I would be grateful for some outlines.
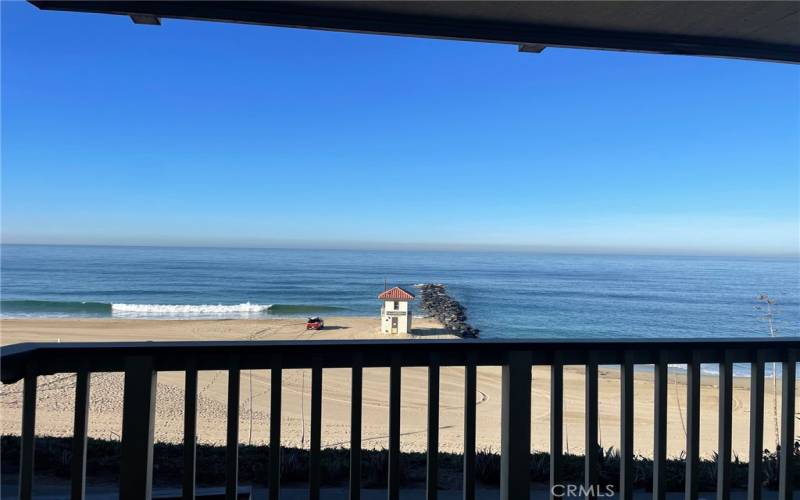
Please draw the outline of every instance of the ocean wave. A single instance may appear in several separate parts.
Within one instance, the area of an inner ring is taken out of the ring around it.
[[[183,305],[157,304],[111,304],[113,313],[157,314],[164,315],[189,315],[240,314],[267,313],[274,314],[296,314],[312,312],[327,312],[345,310],[346,308],[334,306],[291,304],[256,304],[248,302],[240,304],[226,305],[221,304]]]
[[[113,306],[109,303],[76,301],[57,301],[35,300],[2,300],[0,303],[0,314],[7,315],[32,316],[39,315],[97,315],[110,314]]]
[[[209,315],[240,314],[263,313],[268,312],[272,306],[271,304],[254,304],[248,302],[234,305],[212,304],[192,305],[152,304],[111,304],[112,313],[155,315]]]
[[[0,315],[7,317],[112,317],[138,318],[165,317],[232,317],[274,315],[293,316],[318,313],[330,313],[347,310],[347,308],[327,305],[301,304],[262,304],[247,302],[236,304],[149,304],[70,301],[20,300],[1,300],[0,305]]]

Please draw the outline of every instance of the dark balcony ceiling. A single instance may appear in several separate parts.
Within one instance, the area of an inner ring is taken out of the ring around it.
[[[358,2],[326,1],[273,2],[111,1],[63,1],[31,0],[40,9],[127,15],[141,24],[157,24],[161,18],[205,20],[278,26],[517,44],[524,51],[537,52],[546,47],[564,47],[726,57],[800,63],[800,1],[754,1],[644,2],[606,1],[459,2],[372,1]]]

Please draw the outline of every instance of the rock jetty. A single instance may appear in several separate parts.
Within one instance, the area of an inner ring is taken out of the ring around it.
[[[447,330],[464,338],[476,338],[480,331],[467,323],[466,310],[459,302],[449,296],[444,285],[440,284],[423,284],[418,286],[421,292],[420,303],[421,309],[427,314],[435,318],[443,324]]]

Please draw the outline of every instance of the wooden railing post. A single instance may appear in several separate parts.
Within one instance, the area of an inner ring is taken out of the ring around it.
[[[90,375],[87,369],[76,373],[76,386],[71,464],[71,500],[81,500],[85,499],[86,465],[87,437],[89,405]]]
[[[226,500],[236,500],[238,493],[238,468],[239,428],[240,384],[240,372],[238,359],[231,359],[231,366],[228,371],[227,425],[226,442],[226,473],[225,494]]]
[[[667,448],[668,392],[668,366],[665,352],[661,350],[654,368],[654,446],[653,469],[653,500],[666,500],[666,462]]]
[[[531,353],[522,351],[513,351],[508,353],[508,361],[502,368],[501,456],[501,500],[515,500],[528,499],[530,495],[530,478],[529,474],[530,452],[531,398]]]
[[[789,349],[786,354],[786,359],[782,365],[781,423],[781,440],[779,482],[779,500],[793,500],[794,460],[795,420],[795,397],[797,349]]]
[[[631,353],[627,351],[624,355],[624,361],[621,367],[621,392],[620,396],[621,414],[621,423],[620,434],[621,438],[620,455],[620,500],[633,500],[633,478],[634,474],[633,465],[634,427],[634,365],[631,360]]]
[[[469,353],[465,362],[464,399],[464,446],[463,469],[463,500],[475,500],[475,453],[476,431],[476,402],[477,380],[476,353]]]
[[[362,405],[363,357],[360,352],[354,356],[352,367],[351,394],[351,434],[350,469],[349,500],[360,500],[361,486],[361,451]]]
[[[34,367],[29,365],[26,369],[26,373],[24,378],[21,445],[20,452],[20,469],[19,496],[20,500],[30,500],[32,497],[34,462],[35,419],[36,413],[37,389],[37,374]]]
[[[310,439],[309,462],[309,500],[319,500],[320,496],[321,468],[321,436],[322,404],[322,393],[323,373],[321,358],[317,357],[313,359],[311,391],[311,418]]]
[[[556,500],[563,497],[562,478],[563,450],[563,361],[560,353],[555,353],[551,364],[550,419],[550,500]]]
[[[281,358],[276,355],[271,358],[270,415],[270,433],[269,456],[269,500],[280,500],[281,453],[281,445],[280,441],[281,427],[281,402],[282,380],[282,367]]]
[[[152,481],[153,438],[156,388],[156,375],[153,358],[148,356],[133,356],[125,359],[125,371],[121,453],[120,500],[147,500],[151,499]]]
[[[196,440],[197,432],[196,428],[197,414],[197,395],[198,373],[195,359],[190,359],[188,363],[185,375],[184,435],[183,500],[194,500],[195,496],[196,468]]]
[[[600,465],[598,431],[598,367],[597,354],[589,351],[585,372],[585,446],[584,469],[584,484],[587,500],[596,497],[599,478],[599,471]]]
[[[763,468],[762,460],[763,448],[764,396],[764,351],[759,350],[756,354],[756,359],[751,365],[750,402],[750,433],[748,475],[748,500],[761,500],[762,496]]]
[[[400,459],[400,430],[401,408],[401,367],[399,355],[393,353],[391,362],[390,371],[389,404],[389,438],[388,461],[388,496],[389,500],[399,500],[400,469],[399,465]]]
[[[732,414],[733,376],[731,356],[730,350],[723,353],[723,358],[719,365],[719,392],[718,415],[718,447],[717,500],[730,500],[731,477],[732,469],[731,461],[732,449]]]
[[[700,418],[700,399],[701,365],[694,353],[691,360],[687,366],[687,441],[686,449],[685,500],[698,500],[699,462],[699,440]]]
[[[427,473],[426,494],[427,500],[436,500],[438,495],[438,470],[439,414],[440,371],[438,354],[432,353],[428,371],[428,406],[427,435],[428,439],[427,448]]]

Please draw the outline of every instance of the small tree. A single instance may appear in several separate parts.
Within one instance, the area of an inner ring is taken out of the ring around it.
[[[764,305],[756,306],[756,309],[762,312],[762,319],[766,320],[770,337],[776,337],[777,330],[774,325],[774,320],[773,311],[776,304],[775,299],[770,298],[766,293],[762,293],[756,299]],[[772,361],[773,400],[773,413],[775,436],[775,441],[776,445],[780,442],[778,432],[777,394],[777,363]]]

